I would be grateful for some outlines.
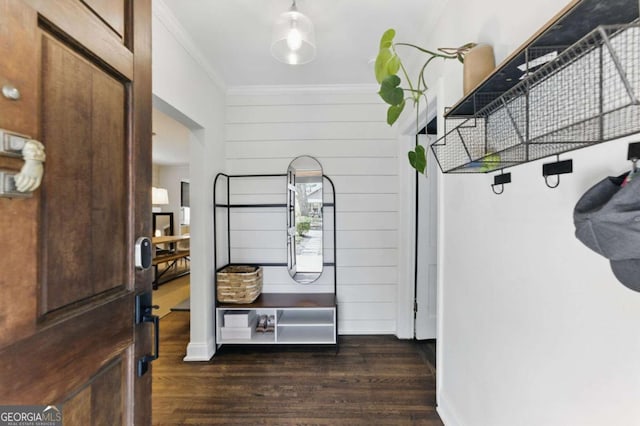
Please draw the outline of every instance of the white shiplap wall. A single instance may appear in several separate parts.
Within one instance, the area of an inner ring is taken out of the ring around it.
[[[285,173],[291,160],[300,155],[310,155],[318,159],[327,175],[333,180],[336,189],[339,332],[343,334],[392,334],[396,332],[396,304],[398,281],[398,240],[399,212],[397,141],[396,132],[384,123],[386,112],[373,86],[348,88],[279,89],[273,88],[237,88],[228,90],[225,129],[227,171],[231,174],[258,174]],[[233,261],[261,262],[286,262],[285,228],[286,219],[284,210],[235,211],[231,222]],[[232,185],[232,203],[284,203],[286,180],[277,178],[263,181],[246,181]],[[300,285],[291,280],[285,268],[265,268],[263,292],[332,291],[332,268],[326,268],[322,278],[316,284]],[[333,261],[333,245],[329,234],[333,228],[330,208],[325,208],[325,254],[329,261]],[[330,198],[325,185],[325,201]]]

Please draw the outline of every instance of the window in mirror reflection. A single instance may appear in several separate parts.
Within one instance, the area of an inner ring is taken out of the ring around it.
[[[297,273],[318,273],[322,272],[323,263],[322,256],[322,217],[321,213],[322,203],[322,183],[302,183],[296,182],[296,245]]]
[[[188,181],[181,181],[181,194],[180,225],[190,225],[190,185]]]
[[[323,178],[322,167],[316,159],[308,156],[301,156],[292,161],[288,169],[288,230],[288,267],[290,276],[297,282],[306,284],[311,283],[319,278],[323,269]]]

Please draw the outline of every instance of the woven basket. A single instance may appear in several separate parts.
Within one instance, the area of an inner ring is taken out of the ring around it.
[[[228,266],[217,272],[217,298],[219,302],[226,303],[248,304],[256,300],[261,293],[263,281],[263,272],[262,267],[248,266]]]

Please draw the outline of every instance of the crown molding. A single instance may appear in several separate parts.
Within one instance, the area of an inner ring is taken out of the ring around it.
[[[215,86],[223,92],[227,90],[226,84],[219,74],[215,70],[196,46],[192,39],[163,0],[153,0],[152,13],[167,29],[175,38],[178,42],[185,50],[204,71],[208,76]]]
[[[232,86],[228,87],[226,91],[227,95],[276,95],[299,94],[371,94],[375,95],[379,89],[379,85],[369,84],[336,84],[334,85],[260,85]]]

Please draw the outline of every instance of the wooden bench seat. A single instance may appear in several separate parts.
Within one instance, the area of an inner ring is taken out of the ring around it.
[[[152,263],[154,271],[153,289],[157,289],[159,284],[161,284],[160,279],[166,273],[171,270],[177,261],[181,259],[185,259],[190,260],[190,250],[185,250],[183,251],[179,251],[172,253],[159,255],[153,258]],[[169,276],[164,282],[166,282],[184,275],[189,274],[189,268],[186,271],[178,274]],[[159,272],[158,265],[164,263],[168,263],[170,264]]]
[[[155,267],[159,264],[173,261],[184,258],[190,256],[190,250],[186,250],[184,251],[180,251],[173,253],[157,256],[153,258],[152,263]]]

